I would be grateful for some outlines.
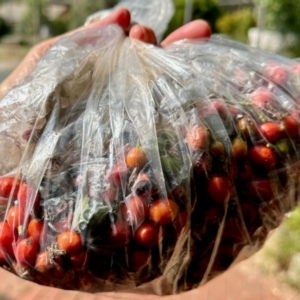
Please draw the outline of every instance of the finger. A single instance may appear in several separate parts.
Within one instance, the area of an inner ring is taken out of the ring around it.
[[[125,30],[130,24],[130,14],[128,10],[123,8],[119,8],[110,15],[100,20],[90,24],[87,26],[83,26],[79,28],[65,34],[45,41],[35,46],[31,49],[23,60],[13,72],[1,83],[0,88],[0,99],[13,87],[22,83],[22,82],[27,75],[31,73],[39,59],[61,38],[67,36],[84,29],[89,28],[95,28],[107,25],[113,24],[117,24]]]
[[[130,24],[130,13],[127,9],[123,8],[118,9],[108,16],[100,20],[94,22],[86,26],[83,26],[76,29],[65,34],[56,37],[49,40],[47,40],[47,44],[49,47],[48,49],[56,43],[60,38],[71,35],[79,31],[89,28],[95,28],[112,24],[116,24],[118,25],[125,30]]]
[[[202,20],[195,20],[183,26],[176,30],[172,33],[163,41],[162,40],[161,46],[165,46],[176,41],[178,41],[184,39],[192,39],[205,38],[209,38],[211,34],[211,30],[210,27],[207,22],[206,22]]]
[[[152,44],[156,45],[157,44],[156,37],[154,31],[150,28],[145,26],[139,25],[135,25],[130,29],[129,36],[130,38],[137,39],[143,42]]]

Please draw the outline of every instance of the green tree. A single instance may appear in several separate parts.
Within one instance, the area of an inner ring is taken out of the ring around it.
[[[7,34],[11,32],[11,26],[8,24],[7,23],[4,19],[0,17],[0,37]]]
[[[83,25],[86,19],[89,15],[94,13],[100,10],[113,7],[116,3],[117,5],[118,0],[97,0],[99,1],[91,0],[73,0],[69,17],[69,29],[73,29]]]
[[[244,8],[236,11],[226,13],[221,17],[217,20],[216,25],[217,30],[221,33],[225,34],[229,37],[233,39],[237,40],[241,42],[248,42],[248,30],[256,24],[255,20],[253,16],[252,9],[248,8]]]
[[[277,31],[282,33],[284,37],[289,36],[286,34],[293,34],[294,39],[285,41],[286,48],[280,53],[292,57],[300,57],[300,0],[256,0],[257,5],[258,9],[263,9],[262,29],[265,29]]]
[[[19,31],[26,34],[32,34],[37,35],[39,34],[41,25],[49,23],[48,22],[48,20],[46,16],[45,12],[48,2],[48,0],[25,0],[27,5],[27,11],[19,25],[18,30]]]
[[[192,20],[199,19],[205,19],[209,23],[211,27],[213,32],[216,32],[216,20],[222,15],[222,11],[216,0],[193,0],[192,7]],[[168,29],[165,35],[167,35],[176,29],[183,25],[186,5],[186,0],[174,0],[175,9],[175,13],[172,19],[169,24]]]
[[[300,1],[298,0],[256,0],[258,7],[263,6],[264,8],[264,28],[271,30],[275,30],[284,33],[293,33],[297,35],[300,35]]]

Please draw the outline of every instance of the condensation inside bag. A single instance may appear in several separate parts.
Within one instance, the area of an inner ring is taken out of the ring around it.
[[[41,284],[70,289],[92,291],[125,290],[162,294],[170,294],[197,287],[227,269],[246,245],[259,250],[269,231],[279,225],[286,212],[292,210],[297,203],[299,169],[297,165],[299,141],[299,65],[295,62],[222,39],[183,41],[164,49],[126,38],[121,29],[113,25],[99,29],[88,29],[63,39],[50,49],[24,83],[10,91],[0,102],[0,131],[2,162],[0,182],[0,194],[2,198],[0,232],[13,231],[5,240],[0,237],[2,253],[1,263],[12,272]]]

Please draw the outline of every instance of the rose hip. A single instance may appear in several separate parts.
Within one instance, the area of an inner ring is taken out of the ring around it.
[[[247,144],[240,138],[236,137],[232,142],[232,146],[233,156],[235,159],[240,159],[246,156],[247,154]]]
[[[17,230],[20,225],[24,225],[25,217],[24,210],[19,206],[12,206],[8,211],[6,216],[7,222],[13,230]]]
[[[158,244],[159,236],[159,228],[156,224],[151,221],[146,221],[142,224],[141,224],[134,234],[134,240],[142,246],[146,247],[147,248],[151,248],[157,245]]]
[[[283,123],[285,130],[286,133],[288,137],[293,138],[298,138],[299,136],[300,124],[297,119],[293,116],[292,115],[288,115],[283,119]]]
[[[127,198],[125,202],[126,204],[126,212],[125,219],[128,219],[130,224],[135,226],[139,226],[140,224],[144,222],[144,220],[148,218],[149,210],[146,199],[141,196],[138,196],[132,195]]]
[[[159,225],[164,225],[173,222],[177,215],[178,215],[179,209],[178,205],[172,200],[166,199],[159,199],[152,202],[152,203],[150,207],[149,214],[150,219],[154,222]]]
[[[109,241],[110,245],[114,247],[120,247],[126,245],[129,241],[131,237],[131,231],[129,227],[129,226],[125,220],[122,220],[111,226],[112,228],[111,235]]]
[[[12,197],[15,198],[17,197],[19,190],[20,184],[20,180],[19,178],[6,176],[7,177],[1,177],[0,180],[0,196],[3,197],[8,198],[12,191]]]
[[[3,249],[10,254],[11,254],[12,250],[12,245],[14,238],[13,231],[9,224],[6,222],[1,222],[0,225],[0,248]]]
[[[279,85],[282,85],[286,83],[288,79],[288,73],[286,69],[282,66],[276,64],[270,63],[272,64],[267,64],[264,68],[263,72],[263,76],[269,80]]]
[[[280,127],[278,124],[270,122],[266,122],[266,123],[260,125],[259,128],[259,129],[262,134],[266,139],[268,142],[273,143],[279,140],[281,137],[282,132]]]
[[[88,261],[87,252],[85,251],[80,251],[80,252],[73,254],[70,256],[70,260],[73,267],[73,268],[77,269],[81,269],[82,268],[86,265]]]
[[[245,191],[247,195],[254,196],[261,199],[262,201],[266,201],[267,202],[273,199],[275,195],[273,187],[271,181],[268,179],[257,179],[259,180],[254,180],[245,184]]]
[[[35,263],[38,252],[38,245],[32,238],[28,238],[20,241],[17,245],[15,254],[17,262],[22,266],[34,265]]]
[[[229,177],[225,176],[214,176],[209,179],[208,184],[208,194],[212,200],[218,203],[223,203],[227,202],[230,199],[232,191],[232,186]]]
[[[114,164],[111,171],[108,176],[108,181],[112,184],[116,186],[121,186],[121,180],[127,175],[128,171],[128,169],[125,163],[117,163],[115,164]]]
[[[266,146],[262,145],[257,145],[252,147],[251,147],[248,152],[250,162],[256,168],[268,171],[273,169],[277,163],[277,158],[273,150],[270,148]]]
[[[29,222],[27,230],[28,232],[28,236],[32,238],[34,241],[39,242],[42,234],[44,225],[43,221],[35,219],[33,219]]]
[[[57,236],[57,243],[60,249],[64,250],[65,251],[70,254],[70,253],[74,253],[82,249],[82,242],[80,234],[76,232],[72,231],[67,231],[62,233]]]
[[[139,271],[142,268],[146,265],[149,259],[149,251],[145,250],[132,250],[130,256],[130,269],[135,272]]]
[[[210,146],[209,150],[211,154],[215,156],[219,156],[223,154],[225,149],[224,150],[224,146],[221,142],[217,141],[213,141],[210,145]]]
[[[260,109],[262,109],[266,107],[274,101],[273,96],[273,95],[268,89],[264,88],[260,88],[251,94],[250,99],[253,105]]]
[[[204,127],[198,125],[194,125],[187,133],[186,138],[186,140],[190,148],[194,151],[200,150],[204,148],[206,146],[208,139],[207,129]]]
[[[18,200],[19,205],[23,210],[27,209],[32,208],[34,213],[37,214],[40,208],[40,192],[35,188],[31,185],[26,183],[24,183],[20,186],[17,198]]]
[[[250,117],[247,115],[244,116],[238,120],[237,125],[237,129],[242,135],[246,140],[251,140],[251,138],[257,135],[258,131],[255,121]]]

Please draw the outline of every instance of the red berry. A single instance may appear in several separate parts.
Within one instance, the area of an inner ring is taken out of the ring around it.
[[[140,147],[133,147],[127,154],[126,159],[126,163],[129,168],[136,168],[136,167],[140,168],[144,166],[147,162],[147,158],[146,154],[142,148]]]
[[[222,118],[226,117],[227,113],[227,106],[224,102],[223,100],[215,99],[210,99],[205,105],[201,106],[198,110],[199,117],[202,119],[208,117],[209,115],[216,114],[220,114],[218,115]]]
[[[148,218],[149,210],[146,199],[143,198],[143,197],[131,195],[126,200],[127,216],[125,216],[125,219],[128,219],[130,224],[134,226],[139,226],[142,222],[143,224],[144,220]]]
[[[288,79],[288,73],[284,67],[276,64],[269,64],[265,66],[263,72],[263,76],[269,80],[279,85],[281,85],[285,84]]]
[[[159,227],[154,223],[150,221],[146,221],[142,224],[141,224],[135,232],[134,237],[135,241],[141,245],[147,248],[151,248],[157,245],[158,244],[159,236]]]
[[[215,156],[219,156],[223,154],[225,149],[224,150],[224,146],[221,142],[217,141],[213,141],[210,145],[209,151],[211,151],[209,152]]]
[[[249,182],[245,184],[245,190],[247,194],[247,195],[254,196],[259,198],[263,201],[267,201],[267,202],[273,199],[275,195],[271,181],[268,179],[259,179],[261,180],[257,180]]]
[[[33,213],[37,213],[40,207],[40,195],[39,191],[32,186],[26,183],[23,183],[20,187],[18,194],[18,201],[19,205],[23,210],[28,209],[33,209]]]
[[[32,238],[28,238],[20,241],[17,245],[15,254],[17,262],[22,266],[34,265],[35,263],[38,251],[38,245]]]
[[[29,223],[27,228],[28,236],[32,238],[34,241],[39,242],[43,231],[44,225],[43,221],[35,219],[32,219]]]
[[[247,145],[242,139],[237,137],[232,142],[232,146],[233,156],[235,159],[239,159],[245,157],[247,153]]]
[[[109,244],[114,247],[120,247],[126,245],[129,241],[131,237],[131,231],[129,227],[129,226],[125,220],[122,220],[110,226],[112,227],[111,235],[109,240]]]
[[[130,269],[135,272],[136,272],[146,265],[148,261],[149,257],[149,251],[141,250],[133,250],[130,255]]]
[[[208,193],[212,200],[213,200],[218,203],[224,203],[228,201],[230,199],[232,191],[232,187],[230,179],[226,176],[215,176],[211,178],[210,178],[208,182]]]
[[[226,117],[227,113],[227,108],[225,103],[223,102],[225,101],[219,100],[213,100],[212,99],[211,104],[222,118]]]
[[[268,89],[264,88],[259,88],[253,93],[252,93],[250,97],[252,104],[261,109],[264,108],[270,104],[274,101],[273,96],[273,95]]]
[[[8,211],[6,216],[7,222],[13,230],[18,229],[18,228],[20,225],[24,225],[25,217],[24,210],[19,206],[12,206]]]
[[[63,264],[61,257],[57,256],[58,257],[54,257],[52,261],[50,261],[50,255],[48,251],[46,251],[39,253],[37,256],[35,264],[35,269],[40,272],[43,273],[50,270],[51,269],[55,269],[60,270]]]
[[[82,249],[82,243],[80,234],[76,232],[72,231],[67,231],[62,233],[57,236],[57,243],[60,249],[64,250],[68,253],[74,253]]]
[[[194,151],[200,150],[204,148],[206,146],[208,139],[207,129],[204,127],[198,125],[194,125],[187,133],[186,138],[186,140],[190,148]]]
[[[73,268],[78,269],[80,269],[84,267],[87,263],[88,257],[87,258],[87,253],[86,251],[83,251],[76,253],[70,256],[70,260],[73,267]]]
[[[281,134],[282,134],[280,126],[278,124],[270,122],[268,122],[261,125],[260,125],[259,129],[268,142],[273,143],[277,141],[281,138]]]
[[[270,170],[274,168],[277,162],[277,158],[273,150],[263,145],[258,145],[251,147],[248,152],[249,157],[251,164],[255,167],[259,169],[268,170]]]
[[[0,248],[5,249],[11,249],[12,244],[14,239],[14,237],[12,229],[8,223],[6,222],[1,222],[0,225]]]
[[[149,214],[149,218],[156,223],[160,225],[164,225],[173,222],[177,215],[178,215],[179,209],[178,205],[172,200],[166,199],[159,199],[152,202],[152,203],[150,207]]]
[[[43,273],[51,269],[52,265],[50,262],[50,255],[48,251],[44,251],[46,252],[39,253],[37,256],[35,264],[35,269],[40,272]]]
[[[19,190],[20,184],[20,179],[15,177],[1,177],[0,180],[0,196],[3,197],[8,198],[12,191],[12,197],[15,198],[16,198]]]
[[[246,115],[239,119],[237,123],[237,128],[238,130],[246,140],[251,140],[253,136],[254,136],[257,134],[258,130],[255,122],[252,118],[247,115]]]
[[[128,171],[128,169],[125,163],[118,163],[114,164],[111,171],[108,176],[108,181],[112,184],[116,186],[121,186],[121,179],[125,177],[127,175]]]
[[[290,67],[290,68],[294,73],[299,74],[300,74],[300,64],[295,64]]]
[[[283,122],[285,129],[285,131],[288,137],[293,138],[298,138],[299,136],[300,124],[297,119],[293,116],[291,115],[289,115],[284,118]]]

